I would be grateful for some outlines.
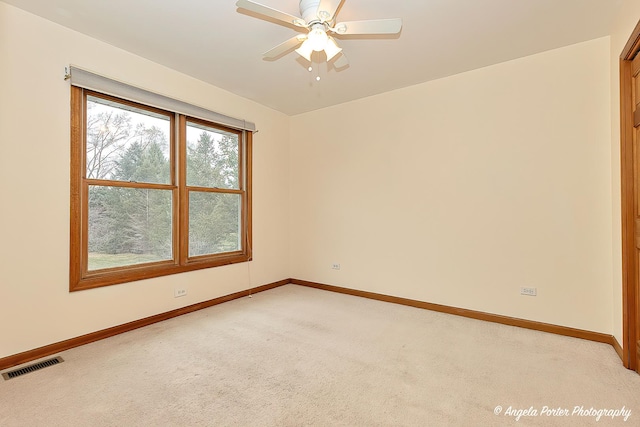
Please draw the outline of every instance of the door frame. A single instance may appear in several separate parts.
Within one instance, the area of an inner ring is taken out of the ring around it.
[[[636,348],[638,339],[639,290],[638,277],[638,260],[636,244],[636,240],[640,239],[639,230],[636,224],[636,190],[636,182],[640,182],[637,178],[634,166],[634,119],[633,88],[632,81],[634,73],[634,66],[633,61],[640,49],[640,23],[639,21],[620,55],[620,124],[621,188],[622,234],[622,275],[623,317],[623,351],[622,360],[625,367],[638,371],[638,356],[640,348]]]

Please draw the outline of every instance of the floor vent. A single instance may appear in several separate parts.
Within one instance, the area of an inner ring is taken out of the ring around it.
[[[12,379],[22,375],[42,369],[51,366],[58,364],[65,361],[59,356],[54,358],[45,360],[28,366],[11,371],[2,374],[3,378],[6,380]]]

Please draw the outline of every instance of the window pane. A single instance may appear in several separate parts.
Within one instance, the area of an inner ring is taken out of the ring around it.
[[[163,260],[173,259],[172,242],[172,190],[137,189],[102,186],[89,186],[89,212],[88,261],[89,271]]]
[[[240,235],[240,229],[241,225],[240,216],[241,196],[237,194],[210,193],[189,191],[189,257],[235,251],[241,250]]]
[[[237,134],[224,131],[200,125],[192,122],[188,122],[186,131],[187,137],[187,185],[214,188],[239,189],[239,175],[238,171],[239,163],[239,139]]]
[[[171,183],[170,158],[170,116],[158,114],[96,97],[87,96],[86,170],[87,178],[167,184]]]

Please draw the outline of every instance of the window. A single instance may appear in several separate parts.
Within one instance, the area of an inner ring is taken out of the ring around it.
[[[125,100],[80,87],[71,86],[71,219],[70,290],[79,290],[251,260],[251,147],[252,133],[198,118]]]

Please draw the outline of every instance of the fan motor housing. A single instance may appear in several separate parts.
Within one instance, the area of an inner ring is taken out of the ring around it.
[[[321,0],[300,0],[300,10],[301,16],[305,22],[310,23],[314,21],[318,21],[318,15],[317,17],[318,8]]]

